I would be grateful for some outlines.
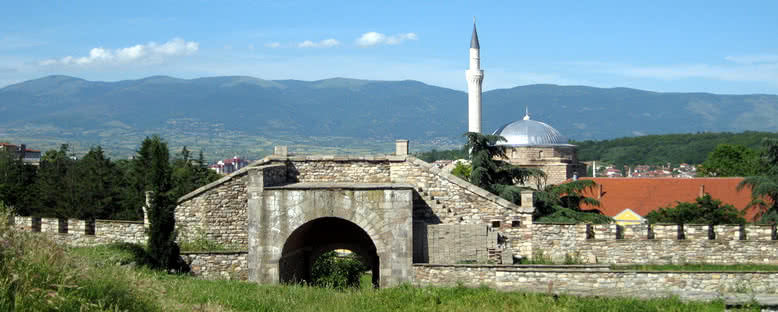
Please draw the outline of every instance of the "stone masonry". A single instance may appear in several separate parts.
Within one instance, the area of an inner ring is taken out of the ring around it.
[[[639,271],[608,271],[556,268],[546,269],[535,267],[520,267],[485,265],[452,265],[418,264],[414,266],[415,284],[423,286],[434,285],[455,285],[461,283],[467,286],[476,287],[483,285],[497,289],[514,291],[521,290],[540,291],[546,293],[580,291],[606,293],[610,291],[618,293],[626,289],[633,293],[649,293],[667,295],[682,292],[697,292],[720,293],[745,292],[778,294],[778,275],[773,272],[661,272]]]

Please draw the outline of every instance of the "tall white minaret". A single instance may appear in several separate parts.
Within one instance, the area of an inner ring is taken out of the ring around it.
[[[469,68],[466,72],[466,78],[468,82],[468,118],[469,124],[468,131],[481,133],[481,105],[482,101],[481,97],[482,91],[482,84],[484,73],[480,68],[480,47],[478,39],[474,17],[474,25],[471,40],[469,52],[470,57]]]

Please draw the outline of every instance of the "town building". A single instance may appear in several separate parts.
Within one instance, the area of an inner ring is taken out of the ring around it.
[[[25,144],[17,145],[12,144],[5,142],[0,142],[0,151],[8,152],[13,153],[15,157],[21,157],[22,161],[26,164],[37,166],[40,164],[41,154],[40,150],[27,149]]]
[[[218,161],[216,164],[209,166],[210,169],[215,171],[220,174],[229,174],[236,171],[249,165],[249,162],[237,156],[233,156],[235,157]]]
[[[749,189],[737,190],[737,185],[743,180],[741,176],[730,178],[691,178],[687,179],[669,178],[582,178],[595,181],[596,186],[583,192],[584,196],[596,199],[600,202],[600,206],[582,206],[583,210],[597,209],[605,215],[612,217],[621,225],[645,222],[644,217],[650,212],[665,207],[674,207],[680,202],[694,202],[696,198],[708,194],[713,198],[734,206],[737,210],[745,210],[751,201],[751,193]],[[749,209],[745,211],[745,219],[750,222],[755,220],[757,209]]]

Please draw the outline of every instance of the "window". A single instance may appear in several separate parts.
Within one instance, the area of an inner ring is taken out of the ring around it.
[[[492,221],[491,224],[492,222],[492,227],[495,228],[500,228],[501,222],[499,221]]]
[[[521,224],[520,220],[513,220],[511,224],[511,227],[516,228],[520,227],[521,225]]]

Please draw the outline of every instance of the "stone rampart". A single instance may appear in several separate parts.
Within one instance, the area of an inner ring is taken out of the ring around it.
[[[595,290],[604,294],[609,288],[616,293],[621,293],[626,289],[633,293],[649,293],[657,295],[665,295],[669,293],[690,292],[726,293],[731,292],[749,292],[774,294],[778,293],[778,275],[773,272],[663,272],[641,271],[605,271],[577,269],[546,269],[526,267],[483,265],[449,265],[415,264],[413,267],[416,284],[421,286],[434,285],[455,285],[461,283],[467,286],[477,287],[482,285],[503,290],[526,290],[548,292],[590,291]]]
[[[91,246],[99,244],[115,243],[119,242],[134,243],[145,243],[147,238],[143,221],[95,220],[92,227],[92,223],[85,220],[50,218],[43,218],[16,216],[13,221],[14,226],[19,230],[31,232],[38,232],[48,236],[57,242],[71,246]]]
[[[208,252],[181,252],[181,257],[188,265],[192,274],[207,279],[215,279],[246,280],[248,277],[248,270],[247,251],[210,251]]]
[[[181,198],[175,211],[176,227],[179,234],[178,241],[187,241],[206,240],[218,243],[230,248],[248,249],[248,217],[247,213],[248,193],[247,189],[248,177],[248,168],[244,168],[217,181],[200,188]],[[282,164],[270,164],[266,162],[255,168],[262,170],[265,186],[276,185],[285,183],[287,173],[286,166]]]
[[[537,223],[533,225],[532,242],[536,250],[556,262],[562,262],[567,258],[586,263],[651,264],[672,264],[695,263],[725,264],[748,263],[778,264],[778,242],[775,238],[775,228],[771,225],[688,225],[658,224],[649,226],[645,224],[620,226],[614,224],[600,225],[574,224],[549,224]]]

